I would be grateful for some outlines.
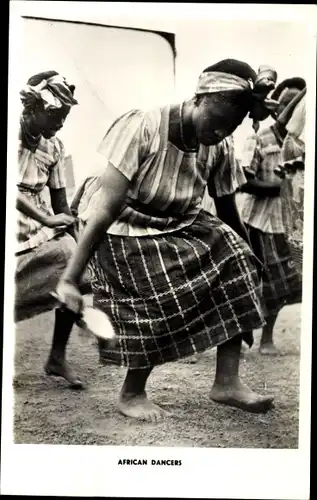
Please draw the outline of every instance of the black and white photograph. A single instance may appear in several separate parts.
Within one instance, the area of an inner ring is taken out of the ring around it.
[[[308,500],[310,493],[310,427],[316,84],[316,5],[240,4],[10,1],[5,279],[4,288],[1,493],[10,495],[220,498]]]

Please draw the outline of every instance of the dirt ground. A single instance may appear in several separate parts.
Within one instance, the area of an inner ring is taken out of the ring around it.
[[[49,312],[18,324],[16,331],[15,376],[13,381],[15,400],[14,430],[16,443],[31,444],[116,445],[205,447],[284,448],[296,448],[298,440],[300,335],[300,305],[287,307],[281,312],[276,325],[276,345],[283,351],[283,355],[276,358],[263,357],[258,354],[259,332],[255,332],[256,341],[251,350],[247,350],[241,363],[241,375],[253,389],[266,393],[272,393],[275,397],[275,409],[266,415],[248,414],[240,410],[218,405],[209,400],[209,394],[215,371],[215,349],[206,351],[197,364],[170,363],[155,369],[149,381],[148,388],[149,396],[163,407],[171,411],[174,415],[158,423],[145,423],[133,421],[119,414],[115,406],[116,398],[125,374],[125,370],[114,366],[100,366],[98,360],[98,355],[94,340],[83,336],[79,329],[74,330],[68,350],[68,357],[87,384],[87,390],[79,392],[71,391],[63,380],[46,377],[43,373],[43,367],[49,350],[53,326],[53,313]]]

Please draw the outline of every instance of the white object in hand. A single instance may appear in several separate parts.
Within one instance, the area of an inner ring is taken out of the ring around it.
[[[111,342],[115,341],[117,337],[112,324],[110,320],[106,314],[102,311],[92,306],[87,305],[84,306],[79,318],[76,320],[76,324],[85,331],[90,333],[100,338]],[[56,292],[51,292],[51,296],[55,298],[61,305],[65,306],[65,303],[61,299]]]
[[[96,336],[102,339],[110,341],[115,339],[116,335],[113,327],[111,322],[106,314],[100,310],[90,306],[87,306],[83,309],[81,317],[77,323],[79,327],[89,331]]]

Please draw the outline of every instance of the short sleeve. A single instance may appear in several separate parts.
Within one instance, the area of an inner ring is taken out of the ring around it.
[[[234,143],[233,138],[230,136],[216,146],[217,150],[213,161],[215,164],[211,168],[211,174],[208,185],[209,194],[213,197],[219,198],[223,196],[234,194],[238,189],[239,187],[247,182],[244,173],[235,156]]]
[[[260,163],[260,143],[259,136],[255,134],[251,134],[253,135],[248,136],[244,144],[242,155],[241,164],[242,169],[243,168],[244,172],[254,177],[257,175],[258,170]]]
[[[60,189],[66,187],[66,182],[64,169],[65,153],[65,149],[62,142],[57,138],[56,138],[54,147],[55,145],[54,157],[56,161],[50,168],[50,172],[47,184],[48,187],[54,189]]]
[[[132,110],[118,118],[111,126],[98,148],[98,152],[104,156],[107,160],[129,180],[131,180],[138,170],[147,144],[148,136],[144,113],[139,110]]]

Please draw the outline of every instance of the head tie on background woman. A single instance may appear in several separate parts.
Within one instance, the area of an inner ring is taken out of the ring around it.
[[[45,110],[58,109],[64,106],[70,107],[79,103],[73,96],[75,88],[75,85],[69,85],[64,77],[58,74],[56,74],[46,79],[44,78],[38,85],[32,85],[28,84],[20,91],[20,95],[22,103],[25,108],[32,108],[40,101],[42,101]]]
[[[302,100],[306,93],[307,89],[305,85],[304,86],[298,93],[288,104],[278,117],[277,120],[281,125],[286,126],[292,115],[294,110],[300,101]],[[279,97],[280,101],[283,95],[284,91],[284,89]]]

